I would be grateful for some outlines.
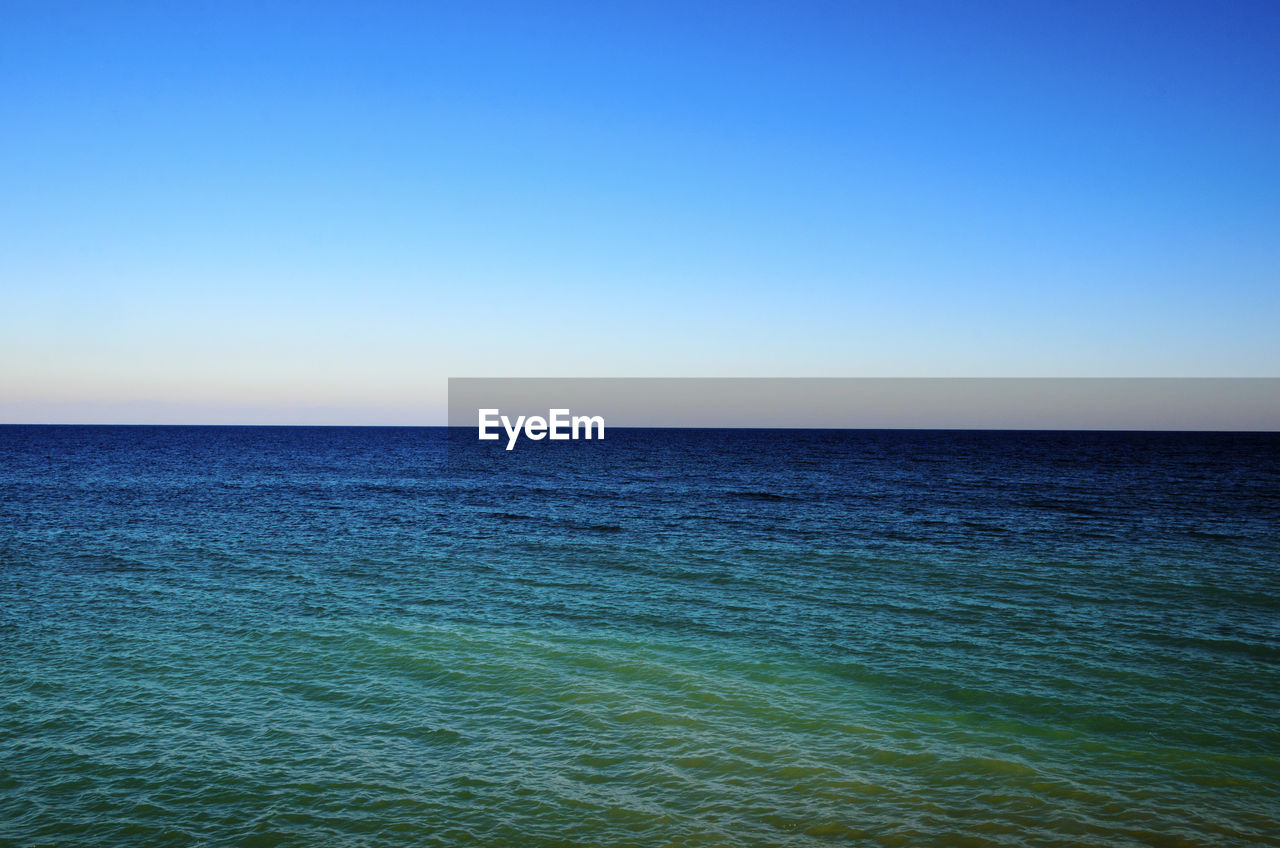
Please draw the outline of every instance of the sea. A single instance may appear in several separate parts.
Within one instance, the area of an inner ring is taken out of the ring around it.
[[[604,442],[492,444],[447,428],[0,426],[0,846],[1280,846],[1280,433],[1211,433],[610,429]]]

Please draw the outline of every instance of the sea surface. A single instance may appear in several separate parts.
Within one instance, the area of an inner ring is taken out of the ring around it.
[[[0,846],[80,846],[1201,846],[1280,845],[1280,434],[1036,433],[895,431],[610,430],[604,443],[520,443],[512,453],[449,441],[444,428],[0,427]]]

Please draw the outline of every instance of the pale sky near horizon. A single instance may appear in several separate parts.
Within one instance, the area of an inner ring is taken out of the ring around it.
[[[1280,376],[1280,3],[1108,2],[648,3],[5,3],[0,10],[0,293],[0,422],[443,423],[447,376]]]

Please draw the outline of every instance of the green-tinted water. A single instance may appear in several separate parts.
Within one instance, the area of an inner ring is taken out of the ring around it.
[[[88,644],[65,644],[8,669],[5,680],[40,679],[43,684],[5,706],[10,759],[37,766],[38,785],[9,774],[12,821],[33,824],[23,841],[80,844],[141,839],[150,844],[180,844],[225,833],[246,844],[314,843],[354,837],[410,844],[800,844],[855,837],[876,844],[1211,844],[1223,838],[1242,842],[1274,833],[1274,757],[1245,754],[1194,724],[1198,699],[1186,704],[1173,682],[1118,676],[1110,686],[1144,689],[1152,704],[1177,699],[1182,704],[1119,715],[1103,707],[1076,709],[1045,692],[992,692],[923,677],[893,676],[726,638],[713,645],[579,629],[546,630],[350,620],[313,628],[219,633],[204,630],[142,635],[125,630]],[[1239,721],[1256,725],[1266,719],[1240,708]],[[1244,741],[1275,746],[1274,734]]]
[[[786,457],[765,455],[745,434],[720,445],[638,442],[606,472],[524,469],[517,480],[444,466],[428,431],[113,430],[7,433],[0,664],[0,843],[8,845],[797,845],[1007,846],[1280,844],[1280,612],[1270,515],[1277,503],[1275,442],[1168,441],[1084,434],[1062,445],[903,436],[803,442]],[[691,463],[690,455],[715,455],[716,467]]]

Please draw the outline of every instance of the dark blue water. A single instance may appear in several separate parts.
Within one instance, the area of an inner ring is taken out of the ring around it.
[[[605,443],[522,443],[514,452],[448,441],[440,428],[0,427],[0,844],[487,845],[1232,845],[1280,843],[1280,435],[1196,434],[610,430]]]

